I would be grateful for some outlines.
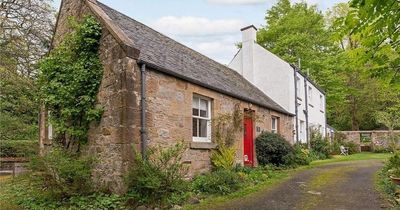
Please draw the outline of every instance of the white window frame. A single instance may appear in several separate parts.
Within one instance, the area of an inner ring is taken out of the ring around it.
[[[324,98],[322,94],[320,94],[320,110],[323,111],[324,111]]]
[[[313,94],[313,90],[311,86],[308,86],[308,99],[309,99],[308,103],[311,104],[313,101],[313,96],[312,98]]]
[[[279,118],[274,116],[272,116],[271,119],[271,133],[278,133],[278,124]],[[275,123],[275,127],[274,129],[274,125]]]
[[[197,98],[199,99],[198,105],[199,109],[199,116],[200,114],[200,100],[202,99],[206,101],[207,101],[207,108],[208,116],[206,117],[194,116],[193,113],[193,101],[192,102],[192,110],[191,108],[192,114],[192,119],[198,119],[202,119],[207,121],[207,137],[203,137],[193,136],[193,130],[192,131],[192,138],[193,142],[211,142],[211,108],[212,102],[211,104],[211,99],[200,95],[194,94],[193,95],[192,100],[194,100]],[[200,131],[199,124],[198,122],[197,135]],[[192,124],[192,129],[193,129],[193,125]],[[193,120],[192,121],[193,124]]]

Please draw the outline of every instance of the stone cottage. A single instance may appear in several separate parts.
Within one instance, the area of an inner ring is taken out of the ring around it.
[[[183,159],[188,164],[190,175],[208,170],[210,166],[210,150],[215,147],[212,137],[211,121],[220,114],[231,112],[238,106],[243,114],[244,129],[237,141],[237,163],[252,166],[256,164],[254,138],[263,131],[277,132],[293,143],[293,114],[285,110],[235,71],[169,38],[141,23],[95,0],[62,0],[53,42],[55,48],[69,31],[67,18],[74,16],[77,20],[87,15],[94,15],[102,25],[103,29],[101,40],[100,57],[104,70],[97,101],[105,110],[99,124],[92,126],[89,132],[89,152],[96,155],[99,161],[94,169],[93,175],[98,183],[115,191],[122,189],[123,176],[132,161],[135,151],[143,151],[147,146],[158,145],[169,147],[182,139],[188,146]],[[49,144],[48,129],[43,122],[41,125],[41,144]],[[47,118],[42,112],[42,121]]]

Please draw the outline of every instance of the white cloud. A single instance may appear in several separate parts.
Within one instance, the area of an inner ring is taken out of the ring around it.
[[[164,33],[172,35],[194,36],[217,35],[238,33],[241,28],[247,24],[244,21],[236,19],[223,19],[211,20],[207,18],[199,17],[186,16],[182,17],[169,16],[165,16],[160,18],[154,22],[151,26],[156,29]]]
[[[208,3],[221,4],[228,4],[243,5],[260,4],[267,2],[267,0],[207,0]]]

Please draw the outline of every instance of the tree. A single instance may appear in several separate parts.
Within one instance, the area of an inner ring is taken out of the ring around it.
[[[38,104],[36,100],[36,94],[37,90],[36,85],[37,64],[39,59],[47,52],[49,48],[55,20],[54,9],[50,6],[51,0],[2,0],[0,3],[0,103],[0,132],[1,140],[37,139],[38,133],[37,125],[38,109]]]
[[[384,1],[376,0],[353,0],[349,3],[352,8],[346,18],[346,22],[351,34],[357,34],[362,37],[361,44],[367,48],[367,53],[371,60],[374,60],[376,65],[371,67],[371,73],[376,76],[380,76],[390,80],[391,83],[396,86],[400,86],[400,22],[400,1],[396,0],[388,0]]]
[[[23,75],[29,77],[33,77],[37,74],[37,69],[36,65],[39,59],[48,51],[54,26],[54,9],[50,6],[51,0],[2,0],[0,4],[0,57],[2,58],[0,61],[0,65],[7,69],[11,69],[18,72]]]

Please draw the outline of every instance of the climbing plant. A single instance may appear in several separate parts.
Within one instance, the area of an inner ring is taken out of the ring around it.
[[[235,143],[237,136],[239,132],[242,128],[242,124],[243,114],[240,110],[239,104],[236,104],[232,113],[221,114],[215,118],[212,122],[213,136],[214,141],[217,145],[216,149],[212,151],[211,156],[211,162],[213,166],[217,169],[233,169],[235,163],[236,151]]]
[[[55,140],[57,141],[67,149],[78,151],[81,144],[87,141],[87,133],[90,123],[100,119],[102,112],[101,107],[96,107],[96,99],[102,76],[102,65],[101,65],[98,52],[100,44],[101,33],[102,27],[93,16],[85,16],[82,21],[78,22],[71,18],[70,22],[71,32],[63,40],[58,47],[52,50],[50,54],[40,62],[40,72],[39,79],[41,99],[49,112],[49,118],[54,130]]]

